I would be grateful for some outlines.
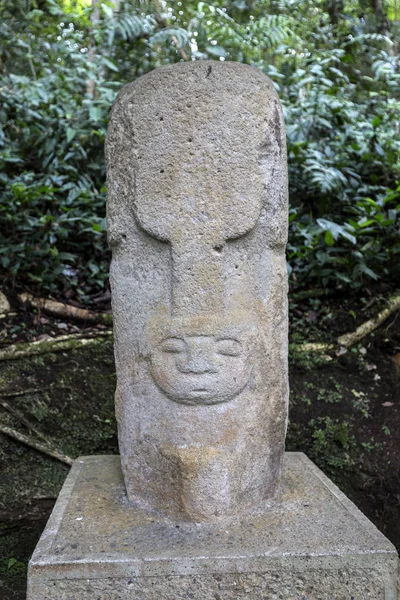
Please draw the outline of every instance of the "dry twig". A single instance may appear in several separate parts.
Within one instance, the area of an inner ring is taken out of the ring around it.
[[[178,50],[182,58],[186,61],[190,60],[189,59],[188,55],[179,43],[179,42],[176,36],[172,35],[172,40],[174,44]]]
[[[10,392],[0,393],[0,398],[10,398],[27,395],[37,393],[41,393],[51,388],[42,388],[40,389],[33,389],[21,390]]]
[[[0,400],[0,405],[8,411],[8,412],[14,416],[23,424],[40,438],[47,443],[49,442],[44,435],[17,409],[4,400]]]
[[[32,448],[66,464],[70,466],[73,464],[73,459],[50,446],[41,442],[36,440],[30,436],[21,433],[17,431],[12,428],[0,423],[0,432]]]

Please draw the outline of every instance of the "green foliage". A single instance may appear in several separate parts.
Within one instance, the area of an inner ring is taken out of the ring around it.
[[[45,0],[0,0],[0,261],[10,285],[67,296],[86,303],[106,285],[108,265],[105,230],[105,179],[103,149],[109,109],[121,85],[161,65],[188,59],[235,60],[257,66],[272,78],[283,103],[287,127],[291,208],[289,251],[292,284],[358,285],[379,278],[389,281],[400,276],[399,246],[400,174],[398,123],[400,103],[398,59],[394,42],[397,25],[386,20],[357,2],[348,0],[337,7],[319,0],[246,0],[203,2],[122,2],[118,13],[110,0],[98,4],[98,11],[91,11],[90,2]]]
[[[338,281],[343,284],[358,287],[366,281],[383,278],[387,281],[399,279],[400,269],[400,186],[395,190],[386,194],[376,194],[376,201],[371,198],[355,196],[352,202],[343,203],[335,216],[342,224],[321,218],[314,219],[308,214],[303,214],[296,208],[291,209],[288,255],[292,275],[297,281],[318,280],[325,286],[335,285]]]
[[[312,419],[309,424],[312,429],[312,438],[309,451],[309,455],[317,461],[320,466],[328,472],[337,469],[349,468],[354,464],[354,460],[353,456],[355,447],[355,438],[353,437],[351,425],[347,422],[335,420],[328,416]]]

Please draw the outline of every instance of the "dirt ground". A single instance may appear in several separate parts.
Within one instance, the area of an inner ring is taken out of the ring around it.
[[[292,350],[290,357],[291,398],[287,449],[303,451],[323,469],[376,525],[400,548],[400,315],[393,314],[382,327],[346,353],[338,347],[327,355]],[[16,360],[0,362],[0,400],[5,400],[33,423],[40,432],[63,452],[73,458],[87,454],[118,453],[113,401],[115,379],[112,343],[104,340],[95,346]],[[2,474],[0,488],[0,597],[4,600],[25,600],[26,566],[46,522],[58,493],[69,470],[68,466],[0,433],[0,470]],[[290,336],[293,343],[300,344],[305,341],[333,342],[339,334],[352,330],[383,307],[384,296],[368,294],[364,297],[292,300]],[[77,330],[79,326],[36,313],[19,311],[1,322],[3,345]],[[28,435],[35,435],[6,409],[0,406],[0,422]]]

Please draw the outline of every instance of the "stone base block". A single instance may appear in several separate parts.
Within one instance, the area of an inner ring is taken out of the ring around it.
[[[303,453],[286,453],[281,500],[261,516],[241,516],[236,520],[217,524],[170,522],[130,505],[126,498],[118,456],[93,456],[76,459],[29,565],[28,582],[28,600],[299,600],[396,600],[398,558],[394,547],[371,523]]]

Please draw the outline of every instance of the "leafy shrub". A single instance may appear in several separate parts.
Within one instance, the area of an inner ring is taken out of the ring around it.
[[[77,288],[80,294],[89,293],[101,286],[106,275],[105,254],[104,182],[103,149],[105,130],[104,116],[101,124],[91,110],[93,106],[86,106],[84,100],[73,88],[73,82],[67,87],[63,81],[66,68],[46,75],[38,81],[33,81],[25,76],[9,75],[7,88],[0,91],[0,117],[3,135],[3,147],[0,153],[1,175],[0,230],[1,262],[11,278],[24,279],[26,285],[54,291],[63,283]]]
[[[338,469],[348,468],[354,466],[354,452],[356,444],[355,439],[352,433],[352,427],[350,423],[340,421],[326,416],[310,420],[309,426],[312,428],[312,437],[309,450],[309,454],[318,464],[322,468],[328,473]]]
[[[234,1],[153,3],[125,1],[116,13],[111,2],[101,3],[96,20],[84,0],[16,0],[12,3],[0,0],[0,260],[8,285],[28,288],[35,292],[61,294],[86,303],[104,288],[109,263],[105,232],[105,179],[103,149],[109,109],[121,85],[156,67],[186,59],[236,60],[257,66],[272,78],[283,103],[287,126],[291,208],[289,251],[291,279],[296,285],[360,285],[368,279],[391,279],[399,275],[399,189],[396,182],[400,179],[398,120],[399,115],[398,62],[388,36],[378,32],[373,13],[360,13],[358,3],[344,2],[342,13],[333,14],[322,0]]]
[[[343,285],[350,284],[355,287],[359,287],[366,281],[382,278],[395,281],[400,278],[400,186],[394,191],[385,196],[380,195],[376,201],[369,198],[356,198],[353,204],[344,205],[341,217],[342,225],[321,217],[312,222],[308,214],[299,215],[296,209],[291,209],[290,225],[291,233],[288,246],[288,256],[292,277],[297,281],[318,280],[325,286],[333,285],[338,282]]]

